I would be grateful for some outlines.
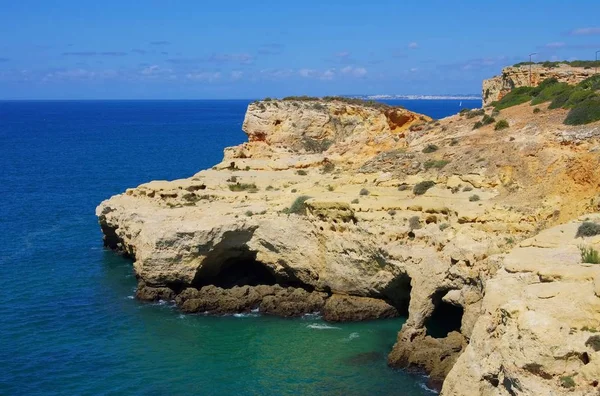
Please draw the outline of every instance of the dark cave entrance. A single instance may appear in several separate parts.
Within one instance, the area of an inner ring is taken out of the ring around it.
[[[455,331],[460,332],[464,310],[461,306],[457,306],[446,302],[442,300],[447,291],[445,290],[435,293],[432,298],[432,301],[434,305],[434,310],[430,317],[425,322],[426,334],[434,338],[445,338],[450,332]]]
[[[400,315],[407,317],[410,302],[410,298],[412,289],[410,276],[404,273],[395,277],[382,291],[384,298],[397,309]]]
[[[275,285],[277,283],[275,277],[269,269],[263,264],[256,260],[255,255],[242,255],[238,257],[229,258],[224,261],[218,267],[203,267],[204,271],[199,271],[193,282],[193,287],[200,288],[204,286],[211,285],[223,288],[231,288],[235,286]]]

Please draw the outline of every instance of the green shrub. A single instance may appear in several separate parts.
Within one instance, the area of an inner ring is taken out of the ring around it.
[[[481,121],[479,121],[475,123],[473,127],[473,130],[478,129],[484,126],[483,122]]]
[[[259,191],[255,183],[238,183],[240,182],[233,184],[229,184],[228,188],[229,187],[230,191],[238,192],[243,191],[255,192]]]
[[[439,229],[440,231],[444,231],[446,229],[450,227],[450,224],[446,223],[443,223],[439,225]]]
[[[590,347],[595,351],[600,351],[600,335],[593,335],[592,337],[591,335],[585,343],[586,346]]]
[[[431,168],[441,169],[446,166],[449,162],[450,161],[444,160],[429,160],[424,163],[425,170],[429,170]]]
[[[588,90],[599,90],[600,88],[600,74],[597,74],[584,80],[578,84],[578,87]],[[597,66],[600,66],[600,61],[598,61],[599,65]]]
[[[480,200],[480,197],[477,195],[475,194],[471,196],[470,195],[469,200],[471,202],[475,202]]]
[[[251,217],[255,214],[251,211],[249,210],[245,212],[245,215],[249,217]]]
[[[493,123],[496,121],[495,118],[486,114],[487,115],[484,115],[481,121],[483,125],[488,125]]]
[[[574,88],[566,83],[555,83],[546,87],[540,91],[538,95],[533,95],[534,97],[531,103],[533,105],[535,105],[550,101],[564,93],[572,90]],[[536,88],[541,88],[541,85],[538,87]],[[547,79],[543,82],[548,81]]]
[[[284,210],[284,213],[293,214],[303,215],[307,213],[306,212],[307,207],[305,202],[312,197],[304,195],[303,195],[298,197],[297,197],[290,207]]]
[[[327,190],[331,192],[334,191],[335,187],[331,185],[328,185],[327,188]]]
[[[465,186],[463,189],[463,192],[469,192],[473,190],[473,187],[469,186]]]
[[[466,117],[466,118],[470,119],[476,117],[484,115],[485,113],[484,109],[474,109],[476,110],[471,110],[465,113]]]
[[[436,151],[440,148],[434,144],[429,144],[421,151],[424,153],[431,153]]]
[[[359,193],[359,195],[364,196],[369,195],[370,193],[366,188],[362,188]]]
[[[561,376],[560,378],[561,386],[565,388],[572,388],[576,385],[574,380],[572,376]]]
[[[496,110],[500,110],[504,109],[524,103],[531,101],[531,95],[532,87],[519,87],[514,89],[506,95],[500,100],[492,103]]]
[[[599,264],[600,264],[600,253],[592,247],[581,246],[579,247],[581,256],[582,263]]]
[[[555,78],[550,78],[542,81],[538,86],[534,87],[531,88],[530,94],[532,97],[536,97],[541,94],[540,93],[546,89],[555,85],[558,84],[558,80]]]
[[[564,122],[567,125],[581,125],[586,124],[600,120],[600,96],[594,95],[573,106],[573,107],[568,114]]]
[[[427,181],[423,181],[415,185],[413,189],[413,193],[416,195],[421,195],[425,194],[428,190],[434,186],[435,186],[435,182],[429,180]]]
[[[505,129],[509,128],[509,123],[505,120],[501,120],[497,122],[494,128],[496,131]]]
[[[579,226],[575,237],[577,238],[582,237],[588,237],[593,236],[600,235],[600,224],[595,223],[593,222],[585,221]]]
[[[397,211],[396,213],[396,210],[391,209],[387,212],[391,217],[392,215],[392,217],[396,215]]]
[[[569,95],[567,101],[561,106],[566,109],[570,109],[575,107],[579,104],[593,97],[598,95],[597,93],[591,90],[584,90],[579,88],[575,88],[577,89],[572,90]]]
[[[541,109],[539,108],[534,108],[533,113],[533,114],[537,114],[541,112]]]
[[[411,188],[410,187],[408,184],[404,183],[398,186],[398,191],[405,191]]]
[[[302,169],[301,169],[297,171],[296,172],[297,175],[306,176],[308,174],[307,171],[306,171]]]
[[[419,216],[414,216],[409,219],[409,227],[411,231],[416,229],[420,229],[421,228],[421,224]]]
[[[357,204],[359,203],[359,199],[357,198],[354,199],[350,202],[353,204]]]

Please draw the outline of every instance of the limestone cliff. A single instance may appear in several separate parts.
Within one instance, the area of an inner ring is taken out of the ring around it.
[[[543,110],[536,115],[529,104],[504,109],[495,117],[508,120],[510,128],[495,132],[492,124],[473,129],[478,118],[460,114],[437,121],[402,109],[336,100],[286,100],[251,103],[243,123],[249,142],[225,150],[224,161],[187,179],[146,183],[102,202],[96,210],[107,246],[131,256],[139,283],[138,296],[144,299],[173,298],[185,312],[236,312],[258,308],[263,313],[293,316],[317,310],[330,320],[359,320],[403,314],[409,316],[388,359],[393,367],[424,369],[431,373],[431,385],[440,388],[446,375],[451,372],[444,393],[466,394],[453,373],[466,373],[474,389],[483,389],[480,366],[469,367],[463,350],[479,360],[489,373],[498,374],[497,366],[488,369],[487,362],[496,358],[483,348],[488,317],[503,299],[488,300],[488,286],[514,275],[507,253],[524,240],[549,227],[599,209],[599,123],[576,128],[563,125],[565,110]],[[555,386],[562,372],[553,366],[549,373]],[[488,394],[504,394],[499,386]],[[505,356],[506,366],[510,370],[511,356]],[[524,302],[530,294],[519,291]]]
[[[540,64],[532,64],[530,77],[530,65],[503,68],[501,75],[483,81],[482,96],[484,106],[500,99],[514,88],[525,86],[537,86],[543,81],[550,78],[556,78],[559,82],[563,82],[573,84],[579,83],[594,74],[594,68],[574,67],[565,64],[561,64],[556,67],[545,67]]]

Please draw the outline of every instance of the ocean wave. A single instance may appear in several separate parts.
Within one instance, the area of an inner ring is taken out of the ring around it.
[[[320,330],[338,329],[342,329],[340,327],[330,326],[326,324],[315,323],[305,326],[308,328]]]

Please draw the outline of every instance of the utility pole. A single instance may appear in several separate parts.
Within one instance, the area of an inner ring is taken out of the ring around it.
[[[599,50],[595,52],[595,61],[596,59],[595,68],[595,73],[593,74],[597,74],[598,64],[598,53],[600,53],[600,50]]]
[[[529,86],[532,86],[532,56],[536,55],[538,53],[532,53],[530,54],[529,55]]]

